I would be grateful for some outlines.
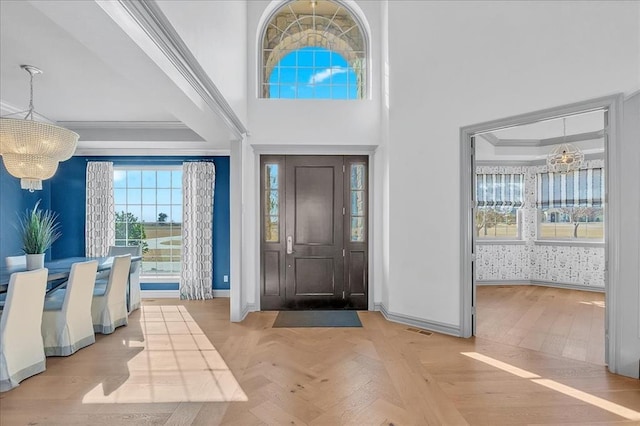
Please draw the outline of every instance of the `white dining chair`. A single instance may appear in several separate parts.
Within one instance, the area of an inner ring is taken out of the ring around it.
[[[129,313],[140,308],[141,304],[140,275],[140,267],[141,261],[138,261],[131,264],[129,277],[128,310]],[[109,256],[114,256],[128,254],[135,256],[142,256],[142,246],[110,246],[109,251]]]
[[[95,339],[91,311],[91,305],[98,262],[94,260],[85,262],[79,262],[72,265],[68,282],[65,288],[57,289],[45,297],[41,330],[44,343],[45,356],[68,356],[85,347],[94,343]]]
[[[16,272],[11,275],[8,287],[6,303],[0,321],[0,391],[4,392],[16,387],[23,380],[47,369],[41,332],[41,324],[48,272],[46,268],[36,270],[24,272]]]
[[[91,305],[92,318],[94,331],[104,334],[111,334],[117,327],[128,324],[128,314],[126,304],[126,288],[131,262],[131,255],[127,255],[117,256],[114,259],[108,281],[105,287],[95,287]]]
[[[140,275],[140,260],[131,264],[128,285],[128,312],[131,313],[132,311],[140,308],[141,304]],[[108,256],[115,256],[119,255],[130,254],[133,256],[142,256],[142,246],[109,246]],[[102,271],[98,273],[96,284],[96,288],[106,287],[108,281],[109,271]]]
[[[21,255],[19,256],[7,256],[5,259],[5,263],[7,268],[22,266],[20,267],[26,267],[26,255]]]

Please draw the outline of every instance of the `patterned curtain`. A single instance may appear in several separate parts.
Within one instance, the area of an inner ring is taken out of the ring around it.
[[[585,207],[602,207],[605,190],[604,174],[602,168],[589,168],[574,171],[566,174],[556,173],[537,173],[537,208]]]
[[[510,174],[505,173],[501,174],[476,174],[476,198],[478,207],[512,207],[517,208],[522,207],[524,195],[524,174]]]
[[[213,201],[215,182],[215,165],[210,162],[184,162],[183,167],[183,240],[180,294],[180,299],[213,299],[213,246],[212,242],[213,206]]]
[[[109,162],[88,162],[86,173],[86,228],[85,232],[86,244],[85,252],[87,257],[98,257],[107,256],[108,251],[110,246],[114,245],[115,241],[115,216],[113,182],[113,163]]]

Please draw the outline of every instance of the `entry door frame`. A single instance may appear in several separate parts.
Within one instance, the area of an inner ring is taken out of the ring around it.
[[[251,219],[257,231],[253,246],[251,250],[255,259],[253,279],[255,283],[254,290],[254,302],[251,306],[250,311],[261,311],[260,262],[260,237],[259,233],[260,227],[260,159],[262,155],[326,155],[349,156],[368,156],[368,223],[367,228],[368,236],[367,240],[368,248],[368,311],[375,311],[376,284],[381,278],[375,271],[375,261],[381,254],[381,247],[377,247],[380,243],[375,230],[376,226],[381,227],[381,213],[377,207],[383,194],[375,192],[380,190],[378,172],[375,166],[377,145],[287,145],[255,144],[248,147],[253,155],[253,184],[256,189],[253,197],[256,208],[252,212],[253,217]]]
[[[620,191],[621,170],[616,166],[620,163],[619,152],[623,94],[613,95],[482,123],[467,126],[460,128],[461,152],[461,220],[460,225],[461,229],[460,298],[460,333],[461,337],[470,337],[474,334],[475,300],[476,281],[473,272],[475,258],[474,223],[474,196],[473,173],[475,169],[473,138],[480,134],[515,126],[596,110],[605,110],[605,179],[606,184],[605,221],[605,357],[610,372],[617,372],[616,355],[618,344],[616,317],[612,308],[618,304],[619,291],[618,287],[620,247],[619,236],[621,231],[620,214],[622,206],[622,195]]]

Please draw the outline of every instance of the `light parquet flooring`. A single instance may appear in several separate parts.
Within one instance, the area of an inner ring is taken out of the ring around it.
[[[540,286],[506,285],[498,286],[477,286],[477,313],[476,336],[507,344],[568,358],[601,365],[605,364],[604,328],[605,294],[601,293]]]
[[[17,389],[0,394],[0,423],[4,425],[120,425],[124,424],[191,425],[393,425],[638,424],[640,420],[640,381],[609,374],[604,367],[480,338],[464,339],[437,334],[425,335],[408,331],[406,326],[386,321],[379,312],[359,312],[363,328],[271,328],[277,312],[253,312],[241,323],[229,323],[229,300],[188,301],[160,300],[143,302],[143,309],[131,314],[129,325],[108,336],[98,335],[96,343],[67,358],[47,357],[47,371],[24,381]],[[603,401],[613,403],[605,409],[593,404]],[[582,392],[578,397],[568,395],[567,389]],[[528,370],[527,376],[512,367]]]

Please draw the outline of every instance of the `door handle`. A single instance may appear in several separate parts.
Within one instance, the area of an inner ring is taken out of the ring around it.
[[[287,236],[287,254],[293,254],[294,250],[293,249],[293,243],[292,236]]]

